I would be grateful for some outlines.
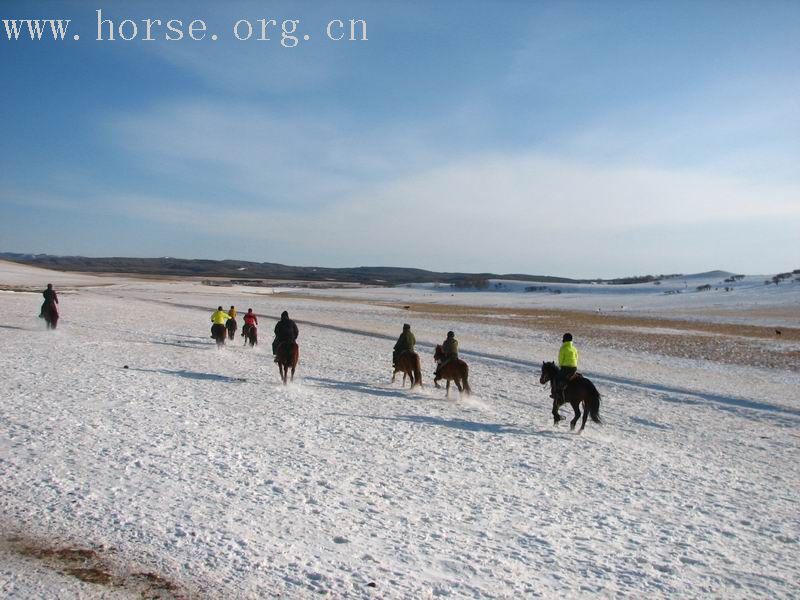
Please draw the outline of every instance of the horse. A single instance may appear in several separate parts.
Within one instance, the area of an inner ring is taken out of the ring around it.
[[[219,324],[214,324],[211,328],[212,337],[215,339],[218,348],[225,345],[226,333],[226,329],[225,325]]]
[[[279,373],[285,386],[288,378],[293,381],[295,370],[299,360],[299,348],[297,343],[293,341],[282,342],[277,346],[276,359],[279,369]]]
[[[228,337],[231,341],[235,339],[235,334],[238,328],[238,322],[233,318],[229,318],[226,322],[225,326],[227,331]]]
[[[41,308],[40,317],[45,319],[47,329],[56,329],[59,318],[59,314],[57,304],[51,301],[45,301]]]
[[[553,401],[552,413],[554,418],[554,425],[564,418],[559,415],[558,408],[568,402],[574,410],[574,417],[570,422],[570,430],[574,430],[576,424],[581,415],[579,405],[583,403],[583,417],[581,426],[578,433],[582,432],[586,424],[589,415],[595,423],[601,423],[599,412],[601,395],[591,381],[577,373],[568,383],[565,389],[555,393],[560,395],[559,399]],[[540,384],[550,383],[553,388],[559,371],[554,362],[543,362],[540,378]]]
[[[438,365],[436,374],[434,380],[434,385],[439,388],[438,382],[441,378],[446,380],[446,397],[449,397],[450,382],[453,381],[461,394],[468,395],[472,392],[468,382],[468,365],[463,361],[459,359],[449,361],[442,368],[441,364],[444,360],[446,355],[441,345],[437,345],[434,354],[434,359]]]
[[[244,345],[248,344],[252,347],[258,344],[257,337],[257,329],[256,325],[251,325],[245,324],[242,329],[241,335],[245,338]]]
[[[417,384],[422,388],[420,358],[416,352],[407,351],[401,353],[395,358],[394,369],[392,377],[392,383],[394,383],[397,372],[403,372],[403,387],[407,376],[410,380],[412,390]]]

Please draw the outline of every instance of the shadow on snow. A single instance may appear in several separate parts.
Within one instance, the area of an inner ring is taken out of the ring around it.
[[[244,378],[239,378],[209,373],[205,373],[182,370],[155,369],[131,368],[127,370],[134,371],[171,375],[191,379],[205,381],[214,381],[228,383],[240,383],[248,381]]]

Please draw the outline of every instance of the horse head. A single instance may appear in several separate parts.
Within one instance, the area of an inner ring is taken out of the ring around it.
[[[440,344],[436,346],[434,353],[434,361],[439,362],[444,359],[445,355],[443,348],[441,344]]]
[[[540,384],[545,384],[549,382],[555,376],[557,369],[554,362],[542,362],[542,368],[540,378]]]

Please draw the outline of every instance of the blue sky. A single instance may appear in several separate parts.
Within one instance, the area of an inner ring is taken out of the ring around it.
[[[0,5],[0,19],[66,18],[81,41],[41,42],[0,40],[0,114],[4,115],[0,144],[0,250],[98,256],[165,256],[242,259],[322,266],[393,265],[436,269],[599,276],[726,269],[757,274],[800,268],[800,2],[312,2],[12,2]],[[111,19],[204,19],[219,41],[96,42],[96,11]],[[300,31],[312,37],[295,48],[282,48],[278,41],[234,41],[232,23],[261,18],[301,19]],[[369,41],[353,43],[324,40],[325,23],[336,18],[367,20]]]

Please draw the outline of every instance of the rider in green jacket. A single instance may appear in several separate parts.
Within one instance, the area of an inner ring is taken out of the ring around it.
[[[443,366],[454,360],[458,360],[458,342],[454,335],[454,331],[448,331],[446,340],[442,343],[442,349],[445,355],[444,359],[439,363],[433,375],[437,378]]]
[[[416,341],[414,334],[411,332],[411,328],[409,324],[404,324],[402,333],[400,335],[393,349],[393,365],[395,364],[398,356],[405,352],[414,352]]]

